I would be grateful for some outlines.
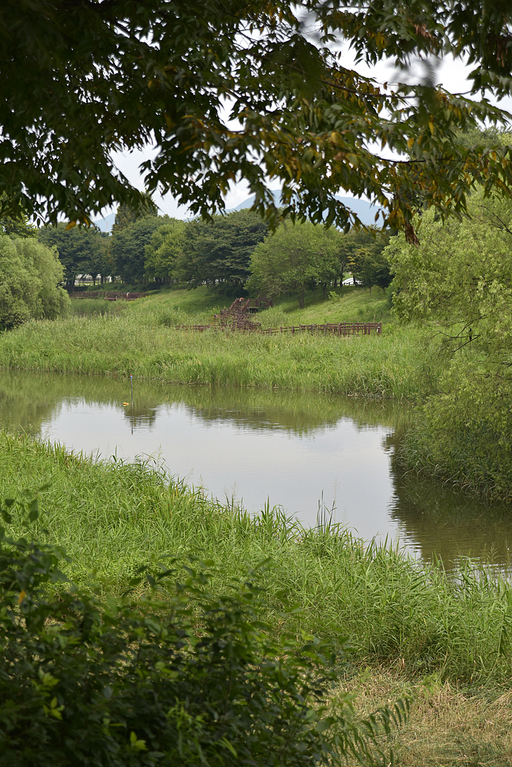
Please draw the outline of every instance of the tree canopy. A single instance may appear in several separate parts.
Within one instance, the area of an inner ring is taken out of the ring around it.
[[[70,229],[63,223],[59,223],[57,226],[40,228],[37,232],[38,239],[45,245],[56,248],[60,261],[64,268],[64,276],[68,287],[73,288],[78,275],[91,275],[94,282],[99,274],[102,280],[112,273],[112,264],[108,256],[108,249],[109,239],[106,233],[101,232],[95,227],[74,227]]]
[[[181,220],[166,218],[162,224],[153,234],[151,240],[145,247],[145,262],[144,266],[146,277],[150,280],[154,280],[157,284],[173,280],[176,276],[176,263],[183,250],[183,234],[187,224]]]
[[[265,222],[251,210],[232,211],[228,216],[215,216],[212,222],[197,220],[187,224],[184,232],[182,252],[177,262],[176,271],[177,276],[191,287],[197,287],[204,282],[210,286],[220,285],[224,288],[242,290],[250,274],[251,257],[255,248],[266,236],[268,228]]]
[[[54,250],[45,246],[33,237],[19,237],[0,234],[0,329],[9,330],[32,318],[37,319],[53,319],[67,312],[69,299],[66,293],[58,284],[63,279],[63,269]]]
[[[270,296],[275,297],[288,292],[293,292],[297,294],[300,308],[304,306],[305,293],[307,288],[323,282],[329,282],[339,275],[339,256],[342,234],[335,229],[326,229],[319,225],[306,222],[294,224],[284,223],[273,233],[267,236],[254,250],[251,261],[252,275],[249,284],[251,290],[257,292],[262,291]]]
[[[341,260],[344,266],[351,272],[358,283],[366,287],[377,286],[385,289],[390,283],[392,279],[387,259],[383,251],[389,241],[389,232],[385,230],[368,230],[354,230],[344,235],[341,244]]]
[[[0,106],[0,194],[0,216],[23,212],[55,221],[60,214],[82,221],[111,203],[141,203],[141,195],[115,167],[111,153],[153,145],[158,151],[143,166],[148,191],[170,192],[196,214],[208,215],[224,208],[223,196],[233,182],[246,179],[257,208],[275,224],[282,214],[345,226],[355,217],[335,196],[341,189],[368,196],[384,208],[387,224],[404,229],[413,240],[412,218],[419,190],[423,204],[436,206],[444,213],[464,210],[468,191],[477,181],[488,191],[496,187],[510,192],[512,185],[512,156],[510,147],[463,146],[456,141],[454,128],[469,128],[487,119],[501,123],[507,117],[482,96],[485,89],[500,97],[512,93],[512,40],[509,3],[478,0],[456,3],[439,0],[308,0],[296,5],[280,0],[196,0],[138,0],[33,0],[29,3],[4,0],[0,9],[0,59],[2,75]],[[342,53],[349,46],[357,59],[370,65],[389,59],[405,70],[413,57],[464,57],[473,68],[470,77],[474,98],[450,94],[434,83],[428,72],[419,84],[382,85],[355,72]],[[281,182],[283,211],[279,211],[268,188]]]
[[[395,313],[402,319],[438,323],[450,326],[457,346],[469,337],[470,328],[473,342],[489,344],[495,349],[509,346],[512,326],[512,264],[510,258],[512,242],[512,204],[498,197],[486,198],[481,190],[473,195],[469,203],[470,216],[444,223],[437,219],[432,211],[425,213],[417,226],[422,239],[419,248],[407,244],[402,234],[392,238],[385,251],[394,275],[393,285],[395,292],[393,303]]]
[[[154,234],[166,219],[158,216],[143,216],[122,228],[113,232],[110,245],[110,254],[114,264],[115,274],[119,276],[124,283],[132,285],[140,283],[144,280],[145,274],[146,246],[149,245]]]

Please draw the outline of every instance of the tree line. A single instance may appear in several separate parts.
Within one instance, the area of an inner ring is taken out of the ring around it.
[[[264,294],[274,298],[287,293],[294,293],[303,307],[306,290],[321,289],[325,298],[329,289],[337,287],[349,272],[360,285],[387,287],[391,278],[384,250],[389,240],[388,232],[380,230],[356,230],[346,233],[309,222],[283,222],[274,233],[259,214],[250,210],[235,211],[225,216],[215,216],[209,221],[198,219],[187,222],[156,214],[156,209],[148,197],[146,206],[138,211],[120,205],[111,235],[93,226],[70,226],[64,223],[38,229],[23,220],[1,219],[0,256],[3,267],[0,282],[0,328],[12,328],[30,318],[53,318],[66,312],[69,303],[66,292],[72,292],[79,277],[91,277],[94,284],[119,279],[126,287],[182,285],[192,289],[204,284],[227,295]]]
[[[67,287],[72,289],[79,275],[91,276],[94,283],[104,283],[108,277],[117,278],[128,286],[181,284],[193,288],[203,285],[230,293],[263,292],[276,297],[284,293],[296,293],[301,303],[306,289],[319,287],[324,291],[341,283],[346,272],[352,273],[359,284],[387,286],[390,279],[386,260],[382,254],[389,239],[388,233],[380,230],[355,230],[345,234],[337,230],[308,222],[296,223],[284,222],[273,233],[259,214],[250,210],[235,211],[225,216],[214,216],[210,222],[198,219],[186,222],[165,216],[158,216],[153,208],[137,213],[120,206],[111,235],[106,234],[93,227],[68,227],[64,224],[37,230],[39,242],[56,249],[64,269]]]

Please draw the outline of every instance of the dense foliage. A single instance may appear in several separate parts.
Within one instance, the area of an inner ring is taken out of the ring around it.
[[[435,329],[431,353],[443,366],[444,374],[421,414],[421,421],[404,445],[404,455],[409,463],[450,478],[465,486],[483,489],[494,496],[512,496],[512,454],[510,441],[512,402],[511,351],[512,329],[512,268],[510,257],[512,242],[512,205],[496,195],[488,199],[479,191],[470,200],[469,217],[444,223],[437,221],[432,211],[425,213],[417,228],[421,238],[419,247],[408,246],[402,234],[392,239],[386,251],[394,273],[394,310],[402,320],[431,324]]]
[[[250,289],[254,292],[262,292],[272,297],[276,297],[284,293],[292,292],[297,295],[300,308],[304,306],[305,291],[316,284],[329,285],[342,276],[339,254],[341,249],[342,234],[335,229],[326,229],[319,225],[306,222],[293,224],[285,223],[256,247],[252,255]]]
[[[358,284],[371,288],[375,286],[387,288],[392,279],[387,258],[383,251],[389,241],[389,234],[387,230],[368,229],[352,230],[342,238],[340,258],[347,271],[351,272]]]
[[[142,216],[124,227],[113,231],[110,246],[110,253],[113,264],[114,273],[121,278],[122,282],[131,285],[143,282],[145,274],[146,248],[150,243],[153,236],[165,220],[157,216]]]
[[[229,288],[242,291],[250,274],[251,257],[255,248],[264,238],[268,230],[268,226],[257,213],[249,210],[233,211],[226,217],[216,216],[211,223],[199,220],[189,223],[185,229],[181,253],[176,265],[176,275],[190,287],[196,287],[204,283],[210,286],[220,285]]]
[[[68,287],[73,288],[76,278],[80,275],[90,275],[95,283],[99,275],[101,282],[112,273],[112,265],[108,251],[108,236],[100,231],[95,227],[79,227],[67,228],[66,224],[61,223],[56,226],[42,228],[36,231],[39,241],[48,246],[56,249],[61,263],[64,268],[64,278]]]
[[[176,270],[177,261],[183,250],[183,236],[186,224],[182,221],[167,218],[152,235],[150,242],[145,245],[145,261],[144,265],[146,278],[159,284],[176,281],[177,277]]]
[[[462,56],[474,67],[470,77],[476,94],[508,95],[511,91],[512,52],[508,4],[474,0],[462,3],[374,0],[285,2],[204,0],[141,0],[137,3],[43,0],[26,3],[4,0],[0,9],[2,85],[0,162],[3,168],[0,210],[35,212],[54,221],[62,214],[78,221],[114,202],[139,202],[140,194],[116,168],[112,153],[152,145],[158,150],[143,166],[149,191],[171,192],[194,213],[208,214],[223,207],[223,196],[235,180],[246,179],[258,210],[266,210],[275,222],[280,214],[268,185],[282,183],[284,213],[345,226],[354,216],[335,196],[342,189],[374,199],[383,207],[390,225],[405,229],[414,238],[411,223],[418,197],[444,212],[464,209],[467,192],[477,179],[489,190],[499,185],[508,190],[512,182],[512,159],[508,146],[487,151],[455,142],[454,127],[466,128],[486,119],[502,121],[507,118],[485,98],[454,97],[435,84],[431,66],[417,84],[411,84],[407,69],[412,58]],[[402,71],[395,86],[381,86],[354,71],[339,52],[341,42],[352,48],[355,58],[372,66],[383,60],[393,60]]]
[[[60,550],[24,538],[12,539],[0,528],[0,766],[5,767],[74,767],[92,765],[112,767],[202,764],[206,767],[245,766],[303,767],[337,763],[349,753],[365,764],[373,763],[372,750],[382,724],[386,730],[404,711],[403,705],[381,711],[359,724],[355,722],[347,694],[339,701],[336,716],[328,713],[325,699],[336,674],[330,648],[309,636],[301,640],[274,639],[260,617],[261,589],[250,579],[233,587],[230,593],[215,597],[209,590],[205,566],[192,563],[185,568],[174,561],[145,577],[155,587],[168,583],[164,602],[156,589],[146,597],[109,599],[106,604],[68,584],[49,589],[65,579],[59,568]],[[17,503],[11,498],[4,501],[0,510],[4,523],[11,523]],[[30,500],[24,505],[30,521],[37,518],[37,500]],[[144,578],[134,576],[131,586],[137,586]]]
[[[55,252],[37,241],[34,237],[19,237],[0,234],[0,329],[10,329],[30,319],[53,319],[66,313],[69,306],[69,297],[59,285],[63,278],[63,269]]]

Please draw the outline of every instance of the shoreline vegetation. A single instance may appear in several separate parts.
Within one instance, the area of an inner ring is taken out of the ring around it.
[[[109,304],[104,309],[102,300],[80,299],[72,317],[51,322],[28,322],[11,333],[0,334],[0,367],[4,369],[99,375],[155,379],[165,383],[272,388],[307,392],[332,393],[414,400],[421,396],[424,361],[416,348],[423,331],[388,326],[382,336],[338,337],[304,334],[286,337],[245,334],[177,330],[175,326],[210,321],[218,306],[205,307],[205,296],[201,295],[192,303],[188,291],[173,291],[121,306]],[[315,304],[317,323],[343,321],[366,322],[389,309],[387,298],[381,290],[380,301],[355,302],[351,316],[344,320],[345,310],[337,301]],[[290,323],[286,304],[258,314],[263,327],[278,327]],[[312,324],[307,310],[292,315],[294,323]]]
[[[39,515],[30,532],[39,543],[60,546],[70,557],[61,567],[72,582],[110,604],[124,593],[140,571],[157,578],[161,567],[176,561],[185,566],[200,562],[210,575],[210,592],[218,596],[229,591],[231,584],[251,577],[262,589],[263,619],[276,636],[317,636],[321,642],[345,645],[344,658],[330,696],[333,708],[351,696],[358,716],[369,716],[392,701],[410,700],[410,712],[405,724],[380,740],[383,751],[392,747],[398,764],[426,767],[442,764],[504,767],[511,759],[512,595],[510,585],[467,564],[455,577],[436,567],[422,565],[396,548],[364,543],[339,526],[305,530],[275,510],[265,509],[257,517],[212,500],[147,464],[97,461],[67,452],[63,447],[5,433],[0,435],[0,482],[3,497],[22,498],[27,506],[37,495]],[[14,523],[7,528],[11,537],[27,534],[13,513]],[[167,600],[165,587],[158,592],[163,611]],[[147,593],[142,585],[135,588],[134,596],[139,599]],[[62,583],[50,588],[58,596]]]
[[[31,531],[42,542],[63,547],[71,561],[63,568],[71,580],[83,588],[92,583],[99,594],[121,596],[141,566],[157,573],[160,563],[177,558],[216,563],[211,587],[221,594],[233,579],[240,579],[263,563],[260,578],[265,590],[266,619],[277,632],[310,633],[328,641],[347,636],[356,663],[384,663],[403,668],[413,677],[436,673],[442,681],[472,683],[507,682],[511,675],[512,601],[509,587],[499,577],[467,564],[454,574],[445,573],[442,568],[421,564],[395,546],[361,541],[340,525],[326,524],[308,530],[276,509],[265,508],[255,516],[240,507],[210,499],[201,489],[193,489],[148,462],[102,461],[69,452],[62,446],[0,432],[0,469],[3,497],[38,499],[39,516]],[[21,536],[24,526],[14,520],[9,527],[10,536]]]
[[[176,558],[185,564],[191,555],[211,563],[211,589],[219,594],[256,567],[264,590],[264,618],[276,635],[310,633],[326,641],[347,639],[351,648],[332,694],[333,700],[353,692],[356,709],[364,716],[400,697],[412,700],[408,722],[390,735],[397,762],[408,767],[447,765],[503,767],[511,762],[512,591],[509,584],[468,564],[456,575],[417,562],[398,549],[365,543],[338,526],[305,530],[268,507],[254,518],[241,509],[216,502],[148,464],[97,461],[67,452],[63,447],[0,433],[0,498],[38,498],[39,517],[32,527],[36,540],[64,547],[71,561],[62,567],[74,582],[107,600],[122,595],[140,568],[156,575],[160,563]],[[313,301],[294,316],[293,323],[386,320],[381,336],[339,338],[227,335],[176,331],[173,325],[199,322],[216,311],[211,298],[201,289],[194,291],[172,291],[118,307],[114,301],[98,312],[98,302],[81,299],[68,320],[30,322],[0,337],[1,368],[13,370],[34,370],[122,377],[130,376],[197,385],[264,387],[403,399],[418,403],[438,386],[442,371],[427,330],[395,325],[389,318],[389,304],[383,291],[344,291],[344,297],[325,302]],[[258,316],[268,327],[289,324],[290,300]],[[8,534],[18,536],[24,532],[15,517]]]

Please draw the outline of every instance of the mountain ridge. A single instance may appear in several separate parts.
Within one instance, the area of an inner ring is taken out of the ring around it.
[[[352,210],[359,218],[362,224],[368,226],[380,226],[375,221],[375,216],[382,208],[367,201],[358,198],[344,197],[336,195],[336,199]],[[251,207],[255,200],[255,195],[253,195],[234,208],[231,209],[227,212],[239,211]],[[280,190],[271,190],[277,204],[280,202]]]
[[[368,226],[377,225],[375,221],[375,216],[381,208],[364,200],[356,198],[336,196],[336,199],[343,203],[347,207],[354,211],[364,225]],[[111,233],[114,224],[116,214],[113,212],[106,216],[92,221],[101,231]],[[255,194],[245,200],[235,207],[227,210],[227,213],[243,210],[251,207],[255,200]],[[280,202],[280,190],[271,190],[277,204]]]

